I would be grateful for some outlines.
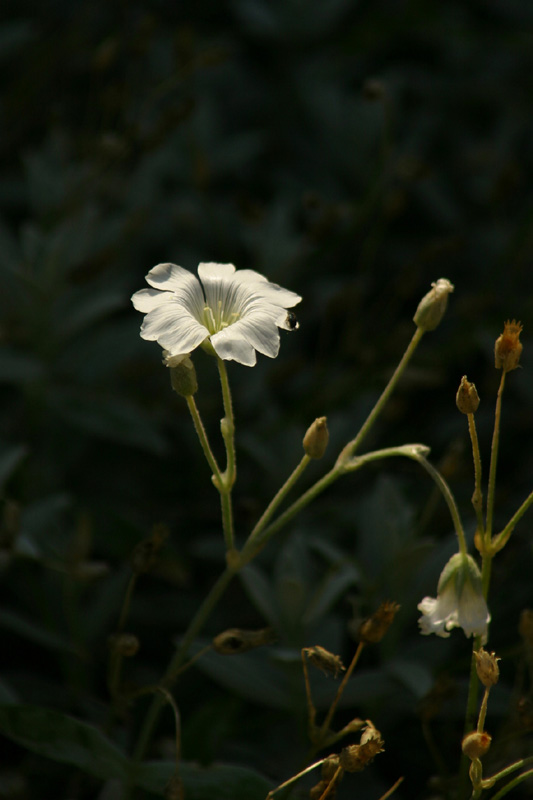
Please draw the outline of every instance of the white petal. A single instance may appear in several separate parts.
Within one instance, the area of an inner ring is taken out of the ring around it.
[[[146,281],[154,288],[176,293],[197,317],[201,315],[204,303],[204,299],[199,281],[192,273],[177,265],[170,263],[161,263],[152,268],[146,276]]]
[[[276,325],[268,314],[256,312],[241,319],[226,329],[228,337],[233,338],[236,336],[242,337],[254,348],[261,353],[269,357],[276,357],[279,351],[280,342],[279,333]]]
[[[246,366],[254,366],[256,363],[256,354],[254,349],[248,342],[242,334],[231,333],[232,329],[237,326],[233,325],[213,335],[210,340],[213,347],[218,356],[225,360],[234,360]]]
[[[163,292],[152,288],[145,288],[135,293],[131,298],[131,300],[136,310],[146,313],[163,304],[168,301],[168,293]]]
[[[172,355],[192,352],[209,334],[208,330],[202,325],[197,322],[188,309],[176,298],[172,294],[166,293],[168,298],[167,302],[155,308],[146,314],[141,329],[141,337],[147,340],[155,340]]]
[[[254,292],[270,302],[271,303],[284,308],[289,308],[294,306],[303,299],[292,291],[285,289],[274,283],[270,282],[263,276],[256,272],[251,270],[238,270],[235,276],[235,281],[250,285]]]
[[[463,629],[467,637],[474,635],[486,635],[488,623],[490,620],[490,615],[483,595],[475,590],[470,584],[466,583],[463,589],[459,605],[459,624]]]

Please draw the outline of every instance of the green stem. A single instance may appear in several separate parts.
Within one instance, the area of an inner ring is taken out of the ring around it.
[[[513,516],[502,531],[494,538],[494,545],[500,549],[505,545],[518,522],[528,509],[533,502],[533,490]]]
[[[276,510],[304,472],[311,460],[309,456],[305,455],[283,485],[278,491],[267,507],[249,535],[246,546],[251,546],[257,537],[267,524]]]
[[[221,483],[221,471],[211,450],[203,424],[193,395],[190,395],[185,398],[192,418],[195,429],[203,451],[215,479],[215,484],[218,488]]]
[[[527,771],[522,773],[511,781],[504,787],[497,792],[490,800],[499,800],[507,794],[514,788],[522,782],[533,775],[533,769]],[[530,759],[524,759],[524,761],[530,761]]]
[[[381,412],[404,372],[407,365],[414,353],[425,332],[418,326],[409,344],[388,383],[363,425],[354,439],[347,444],[339,456],[340,461],[346,460],[352,456],[360,445]]]
[[[162,684],[165,688],[169,688],[187,655],[188,650],[235,574],[235,570],[225,569],[206,597],[193,618],[182,640],[171,661],[163,679]],[[158,694],[153,700],[150,708],[144,721],[134,753],[134,760],[139,761],[143,758],[149,743],[161,709],[165,700]]]
[[[225,363],[222,359],[217,357],[217,363],[220,377],[225,415],[221,422],[221,429],[226,451],[226,470],[221,476],[221,482],[220,489],[223,527],[227,553],[232,553],[235,548],[234,539],[233,516],[231,494],[236,477],[236,464],[234,434],[235,430],[231,392]]]
[[[477,733],[482,733],[484,730],[485,721],[486,717],[488,702],[489,692],[489,688],[485,688],[484,694],[479,713],[477,728]]]
[[[474,639],[472,654],[465,720],[463,731],[463,738],[475,728],[475,721],[477,708],[479,689],[479,681],[477,676],[476,663],[474,652],[481,647],[481,637],[479,636]],[[469,778],[470,759],[464,754],[462,754],[459,769],[458,800],[466,800],[469,790],[470,779]]]
[[[491,455],[488,486],[487,497],[487,508],[485,532],[485,541],[487,546],[491,544],[492,532],[494,503],[497,463],[499,444],[499,437],[503,389],[504,391],[506,371],[503,370],[497,395],[494,426],[491,450]]]
[[[315,746],[314,750],[318,750],[327,733],[337,707],[346,686],[357,664],[365,643],[364,641],[360,641],[350,664],[344,675],[335,697],[320,728],[318,740]]]
[[[477,523],[480,537],[484,542],[484,528],[483,513],[482,509],[483,505],[482,484],[482,468],[479,444],[475,422],[474,413],[467,414],[469,430],[471,440],[474,464],[474,470],[475,486],[472,498],[472,502],[476,515]]]
[[[467,555],[467,548],[465,536],[458,510],[454,497],[448,485],[443,477],[423,455],[415,452],[411,457],[420,463],[433,479],[440,490],[448,506],[453,522],[458,539],[460,551],[462,555]]]

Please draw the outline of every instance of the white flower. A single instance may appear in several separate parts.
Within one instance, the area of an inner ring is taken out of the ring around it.
[[[490,614],[483,595],[480,572],[472,556],[456,553],[447,563],[439,579],[437,598],[425,597],[418,606],[423,615],[419,620],[422,635],[434,633],[442,637],[449,637],[449,631],[455,627],[461,627],[467,637],[474,635],[481,635],[485,643],[487,639]]]
[[[233,360],[248,366],[256,365],[256,351],[271,357],[277,356],[280,344],[279,329],[294,330],[294,316],[288,317],[288,310],[303,299],[296,294],[268,281],[263,275],[251,270],[236,270],[233,264],[199,263],[198,270],[199,280],[190,272],[175,264],[165,263],[156,266],[147,273],[146,279],[150,286],[135,293],[131,298],[135,309],[146,314],[141,327],[141,337],[147,340],[156,341],[167,351],[167,358],[186,355],[201,345],[209,349],[209,343],[220,359]]]

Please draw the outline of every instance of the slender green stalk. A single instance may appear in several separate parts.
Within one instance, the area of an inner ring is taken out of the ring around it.
[[[467,555],[467,548],[465,536],[458,510],[454,497],[448,485],[442,476],[424,456],[418,453],[413,453],[412,457],[421,464],[428,473],[433,479],[440,490],[448,506],[453,522],[458,539],[460,551],[463,555]]]
[[[507,542],[517,523],[533,503],[533,491],[530,494],[515,513],[501,532],[494,538],[493,542],[494,548],[501,549]]]
[[[467,702],[463,732],[463,738],[475,728],[475,722],[479,691],[479,682],[476,667],[475,651],[481,647],[481,637],[479,636],[474,639],[472,654]],[[469,776],[470,760],[465,754],[461,754],[457,800],[466,800],[469,790],[470,781]]]
[[[339,457],[339,461],[345,460],[351,457],[358,448],[380,414],[406,368],[424,334],[424,330],[418,327],[417,328],[409,344],[389,381],[375,405],[361,428],[355,438],[346,445]]]
[[[490,689],[485,687],[485,691],[479,713],[477,728],[477,732],[481,734],[484,730],[485,721],[486,717],[488,701],[489,693]]]
[[[487,508],[486,517],[485,536],[486,546],[490,545],[492,535],[494,502],[497,464],[502,401],[502,397],[505,384],[506,371],[502,369],[502,375],[497,395],[492,443],[487,496]]]
[[[265,510],[251,532],[246,543],[248,546],[252,546],[259,533],[263,530],[276,510],[304,472],[311,460],[305,453],[303,458],[280,489],[278,491]]]
[[[468,421],[469,432],[471,440],[474,464],[474,472],[475,486],[472,498],[472,502],[476,515],[478,529],[480,537],[484,540],[483,502],[482,487],[482,468],[479,444],[475,422],[475,418],[473,412],[467,415]]]
[[[186,633],[172,659],[162,681],[162,685],[167,689],[171,686],[181,666],[187,655],[188,650],[235,574],[234,570],[227,568],[221,575],[206,597],[193,618]],[[142,759],[146,751],[164,701],[158,694],[154,699],[144,721],[134,753],[134,759],[138,761]]]
[[[215,479],[215,485],[219,488],[221,481],[221,472],[208,441],[207,435],[204,427],[193,395],[190,395],[185,397],[193,422],[199,440],[203,451]]]
[[[219,489],[221,496],[222,520],[227,553],[233,553],[235,549],[231,492],[236,478],[236,464],[234,434],[235,429],[231,393],[225,364],[223,360],[217,357],[217,363],[220,377],[225,415],[221,422],[221,429],[226,451],[226,468],[221,477],[221,484]]]
[[[533,769],[527,771],[522,773],[511,781],[504,787],[497,792],[490,800],[499,800],[507,794],[518,785],[523,781],[528,778],[533,776]]]

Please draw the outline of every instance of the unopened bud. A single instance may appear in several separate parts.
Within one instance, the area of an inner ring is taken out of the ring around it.
[[[521,323],[514,320],[511,321],[507,320],[504,325],[504,331],[497,339],[495,345],[495,368],[502,369],[505,373],[511,371],[518,367],[523,346],[519,339],[523,327]]]
[[[459,411],[464,414],[472,414],[476,412],[479,406],[480,400],[474,383],[467,380],[466,376],[463,376],[460,383],[456,396],[456,403]]]
[[[472,760],[479,759],[483,757],[490,748],[491,740],[491,736],[487,733],[474,731],[465,736],[462,742],[462,750],[465,755]]]
[[[316,419],[307,430],[303,440],[303,447],[307,456],[313,459],[319,459],[323,457],[329,441],[329,434],[327,426],[326,417],[324,416]]]
[[[397,603],[390,601],[386,601],[382,603],[374,614],[362,623],[358,632],[358,637],[362,642],[369,643],[377,643],[383,638],[393,621],[396,614],[400,607]]]
[[[454,285],[447,279],[441,278],[432,284],[432,289],[422,298],[414,315],[413,320],[418,327],[425,331],[430,331],[435,329],[440,323],[446,310],[448,299],[448,295],[454,291]]]
[[[499,671],[498,662],[500,659],[493,653],[489,653],[482,648],[474,652],[476,663],[476,669],[478,677],[482,684],[487,688],[494,686],[499,681]]]
[[[139,649],[140,645],[138,638],[134,635],[128,633],[112,634],[108,640],[110,648],[117,654],[127,658],[135,656]]]
[[[155,563],[158,553],[169,534],[168,528],[162,524],[155,524],[150,535],[137,544],[130,557],[130,563],[133,570],[137,575],[148,571]]]
[[[345,671],[345,668],[340,657],[328,651],[322,647],[317,645],[312,647],[304,648],[302,652],[304,653],[311,664],[322,671],[326,675],[332,674],[336,678],[340,672]]]
[[[181,396],[187,397],[195,394],[198,389],[198,385],[194,365],[188,355],[182,356],[170,356],[166,355],[163,362],[169,367],[172,389]]]
[[[212,641],[212,647],[219,655],[233,655],[243,653],[261,646],[271,644],[275,641],[275,636],[272,628],[267,628],[256,631],[250,631],[233,628],[225,631],[215,637]]]

